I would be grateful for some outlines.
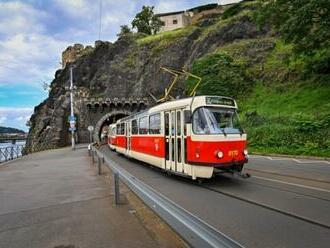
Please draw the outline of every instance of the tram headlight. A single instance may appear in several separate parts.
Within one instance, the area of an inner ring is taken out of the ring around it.
[[[243,151],[244,156],[247,157],[248,157],[248,151],[249,150],[245,149]]]
[[[216,155],[218,158],[222,158],[224,154],[223,153],[222,151],[218,151],[217,150]]]

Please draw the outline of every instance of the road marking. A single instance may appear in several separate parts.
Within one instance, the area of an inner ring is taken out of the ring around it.
[[[269,156],[263,156],[253,155],[250,157],[255,158],[264,158],[274,161],[280,161],[289,160],[294,161],[301,164],[305,164],[320,163],[330,164],[330,162],[329,161],[317,160],[305,160],[305,161],[293,158],[281,158],[279,157],[273,158]]]
[[[253,178],[255,178],[268,181],[276,182],[289,185],[305,188],[310,189],[321,191],[325,192],[330,193],[330,190],[328,190],[320,188],[309,186],[293,183],[291,183],[275,179],[271,179],[257,176],[252,175]]]

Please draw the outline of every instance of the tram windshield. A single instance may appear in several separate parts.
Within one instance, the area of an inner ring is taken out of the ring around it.
[[[193,115],[193,130],[195,134],[238,134],[242,133],[242,129],[240,125],[236,111],[232,109],[228,109],[212,107],[203,107],[196,109]]]

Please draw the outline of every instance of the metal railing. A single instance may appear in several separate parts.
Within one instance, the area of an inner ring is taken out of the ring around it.
[[[97,162],[99,176],[102,173],[101,168],[102,164],[106,165],[113,172],[114,178],[114,198],[115,204],[119,204],[119,179],[123,182],[155,212],[177,232],[187,243],[193,247],[242,247],[241,245],[226,235],[220,232],[196,216],[189,212],[138,179],[125,170],[118,164],[109,158],[105,157],[105,155],[94,147],[90,147],[89,154],[92,158],[93,163]]]
[[[9,161],[20,157],[24,155],[25,155],[24,150],[25,145],[11,145],[13,146],[1,147],[0,150],[0,163]]]

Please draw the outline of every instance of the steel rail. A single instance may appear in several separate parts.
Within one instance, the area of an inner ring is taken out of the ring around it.
[[[177,232],[187,243],[193,247],[201,247],[205,248],[212,247],[223,247],[230,248],[243,247],[243,246],[226,235],[217,230],[199,218],[178,205],[146,184],[139,180],[122,168],[119,164],[105,156],[102,152],[92,147],[92,154],[96,151],[97,156],[104,159],[105,164],[115,173],[118,173],[121,180],[155,212]]]
[[[290,217],[319,226],[325,228],[330,229],[330,225],[329,224],[320,222],[316,220],[311,219],[307,217],[302,216],[289,211],[286,211],[270,205],[258,202],[254,200],[248,199],[235,194],[234,193],[226,192],[222,190],[217,189],[206,186],[201,185],[200,187],[232,198],[248,203],[254,205],[273,211]]]

